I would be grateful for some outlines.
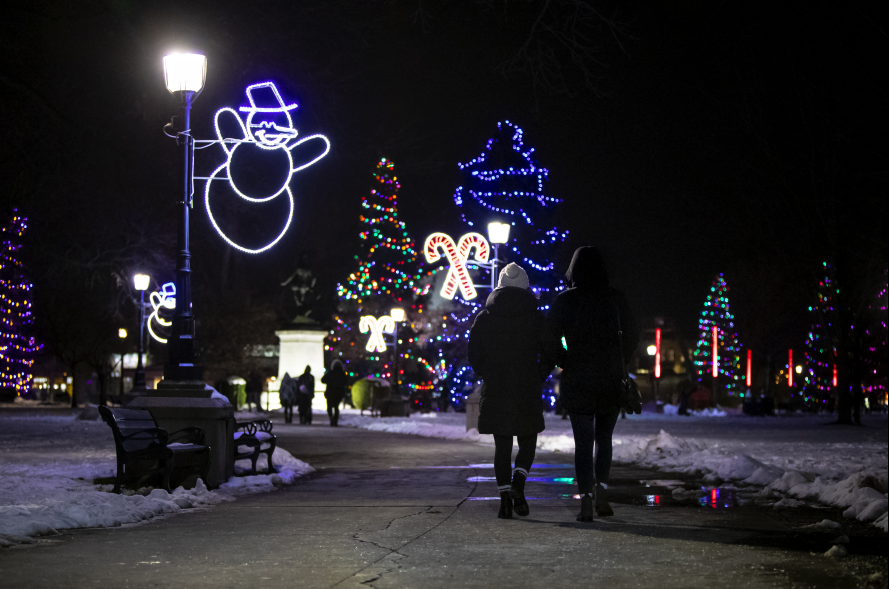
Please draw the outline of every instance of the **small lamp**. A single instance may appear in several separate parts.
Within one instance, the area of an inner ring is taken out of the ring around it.
[[[127,337],[127,330],[124,328],[119,328],[118,333],[119,338],[124,339]]]
[[[795,371],[797,374],[801,374],[802,372],[802,366],[797,366],[795,367]]]
[[[509,238],[510,224],[497,222],[488,223],[488,233],[490,242],[496,244],[506,244]]]
[[[657,351],[655,345],[651,345],[647,347],[647,354],[650,356],[655,356]]]
[[[190,92],[199,93],[203,88],[206,75],[206,56],[199,54],[187,53],[183,54],[175,53],[163,57],[166,86],[171,93],[182,92]]]
[[[134,281],[135,289],[141,291],[147,290],[149,286],[150,280],[150,276],[142,274],[136,274],[134,277]]]
[[[390,315],[394,321],[398,323],[404,321],[406,316],[405,311],[400,308],[392,308]]]

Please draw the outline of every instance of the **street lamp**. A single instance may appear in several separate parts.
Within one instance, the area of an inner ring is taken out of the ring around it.
[[[143,332],[145,319],[144,316],[144,292],[149,287],[150,279],[149,275],[139,274],[134,275],[134,286],[140,293],[139,318],[139,338],[137,367],[134,376],[133,389],[138,390],[143,390],[146,388],[145,375],[143,364]],[[120,335],[122,330],[118,330]]]
[[[189,381],[195,385],[202,380],[203,371],[196,361],[195,320],[191,310],[189,231],[189,212],[192,206],[194,140],[191,134],[190,117],[191,104],[203,88],[206,75],[206,57],[200,54],[188,53],[176,53],[163,57],[166,87],[180,102],[180,116],[164,129],[172,128],[178,145],[181,149],[182,197],[176,202],[180,213],[177,246],[176,279],[176,303],[171,335],[168,341],[168,361],[164,368],[164,381]]]
[[[489,241],[493,247],[493,257],[491,261],[491,265],[492,271],[491,275],[492,285],[492,290],[496,289],[498,274],[497,268],[498,260],[498,245],[507,243],[509,239],[510,227],[509,223],[492,222],[488,224],[488,233]]]
[[[405,311],[401,308],[392,308],[390,314],[395,324],[394,335],[394,359],[393,363],[394,375],[392,394],[393,397],[401,395],[400,391],[399,374],[399,355],[398,351],[399,337],[399,327],[401,322],[405,321],[406,316]]]
[[[124,391],[124,351],[122,350],[120,357],[120,366],[119,373],[120,371],[119,386],[119,396],[122,402]],[[119,338],[123,340],[127,337],[127,330],[124,328],[119,328],[118,333]]]

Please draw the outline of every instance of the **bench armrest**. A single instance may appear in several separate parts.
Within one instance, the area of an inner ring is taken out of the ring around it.
[[[179,442],[184,439],[190,443],[200,445],[205,445],[206,434],[202,428],[196,427],[186,427],[169,434],[168,443]]]
[[[252,435],[256,433],[257,427],[254,422],[235,422],[235,432],[243,429],[244,433]]]
[[[146,428],[148,429],[136,430],[126,435],[121,435],[121,442],[126,441],[135,436],[142,434],[153,434],[157,437],[160,444],[166,446],[169,437],[166,431],[161,428]]]

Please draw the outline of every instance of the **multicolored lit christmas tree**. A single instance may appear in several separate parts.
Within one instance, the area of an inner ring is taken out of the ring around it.
[[[425,356],[428,352],[427,338],[429,314],[424,307],[424,300],[429,290],[434,270],[421,267],[414,241],[409,236],[404,222],[398,219],[398,192],[400,187],[393,162],[383,157],[377,164],[369,192],[362,197],[361,229],[360,233],[361,253],[354,256],[359,268],[336,287],[340,302],[334,318],[335,326],[327,339],[325,348],[330,360],[341,359],[348,374],[353,378],[368,375],[391,380],[393,353],[391,347],[382,352],[365,349],[371,335],[360,331],[361,318],[365,316],[381,317],[389,314],[396,306],[406,311],[406,320],[400,328],[399,361],[402,391],[413,389],[432,390],[436,377],[433,366]],[[384,336],[390,344],[394,336]]]
[[[865,341],[868,353],[867,357],[863,363],[863,390],[869,401],[870,406],[879,404],[888,405],[888,397],[888,335],[888,293],[887,271],[885,271],[884,284],[869,306],[871,320],[865,334]]]
[[[464,175],[463,183],[455,190],[454,199],[467,232],[474,231],[485,235],[490,222],[504,222],[510,225],[509,242],[499,248],[500,267],[509,262],[516,262],[527,271],[532,289],[540,300],[540,308],[546,312],[556,295],[564,286],[552,260],[558,248],[567,238],[569,232],[560,230],[554,223],[561,200],[545,194],[549,171],[539,165],[534,156],[534,148],[526,146],[523,141],[523,130],[509,120],[497,123],[497,133],[487,141],[480,155],[458,166]],[[452,403],[460,405],[478,381],[466,361],[467,337],[475,316],[482,308],[490,291],[480,291],[478,298],[468,301],[456,296],[454,305],[443,314],[446,318],[438,365],[444,365],[448,377],[445,386]],[[476,284],[490,283],[490,276],[482,270],[474,272]],[[547,394],[548,401],[552,402],[552,395]]]
[[[729,288],[721,272],[712,283],[699,320],[699,337],[693,356],[693,361],[696,368],[699,381],[712,381],[714,365],[714,330],[716,326],[717,342],[717,391],[721,390],[732,396],[744,387],[744,374],[741,363],[741,348],[735,328],[733,315],[730,310],[728,295]]]
[[[31,372],[34,362],[34,356],[41,348],[30,334],[33,321],[31,309],[32,304],[30,291],[33,286],[25,279],[20,254],[24,232],[27,227],[27,219],[20,215],[17,209],[13,209],[13,213],[2,230],[2,241],[0,241],[0,389],[15,389],[19,395],[29,391],[33,377]]]
[[[805,367],[803,377],[803,383],[806,403],[827,404],[832,387],[836,385],[836,360],[838,317],[835,300],[837,292],[837,286],[834,279],[834,268],[828,263],[823,261],[822,274],[817,291],[817,300],[808,309],[810,316],[810,327],[805,340]]]

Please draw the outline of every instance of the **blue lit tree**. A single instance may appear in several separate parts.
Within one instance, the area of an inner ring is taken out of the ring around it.
[[[508,222],[511,226],[509,242],[499,250],[500,263],[516,262],[527,271],[532,289],[540,300],[540,308],[546,312],[563,285],[552,260],[558,248],[569,234],[554,225],[561,200],[547,195],[544,189],[550,172],[539,165],[533,155],[535,150],[524,145],[522,129],[509,121],[497,123],[497,133],[487,141],[479,156],[458,165],[463,174],[463,181],[454,194],[454,200],[467,231],[474,231],[486,235],[488,222]],[[468,301],[455,297],[455,303],[443,314],[446,318],[441,347],[438,351],[440,365],[445,365],[448,376],[445,386],[452,402],[459,406],[477,381],[466,361],[467,337],[475,315],[481,310],[488,293],[484,291],[475,299]],[[478,270],[476,283],[481,284],[489,280]]]
[[[33,378],[32,369],[36,352],[40,349],[31,333],[33,318],[31,310],[32,302],[31,285],[24,276],[20,252],[22,245],[21,241],[28,221],[14,208],[12,215],[2,228],[0,240],[0,389],[13,389],[20,395],[29,391]]]
[[[713,366],[713,327],[717,328],[718,376],[717,380],[718,390],[733,396],[744,387],[744,374],[741,363],[741,348],[735,328],[733,315],[730,310],[728,295],[729,288],[721,272],[712,283],[699,319],[699,337],[693,356],[693,360],[699,381],[711,381]]]

